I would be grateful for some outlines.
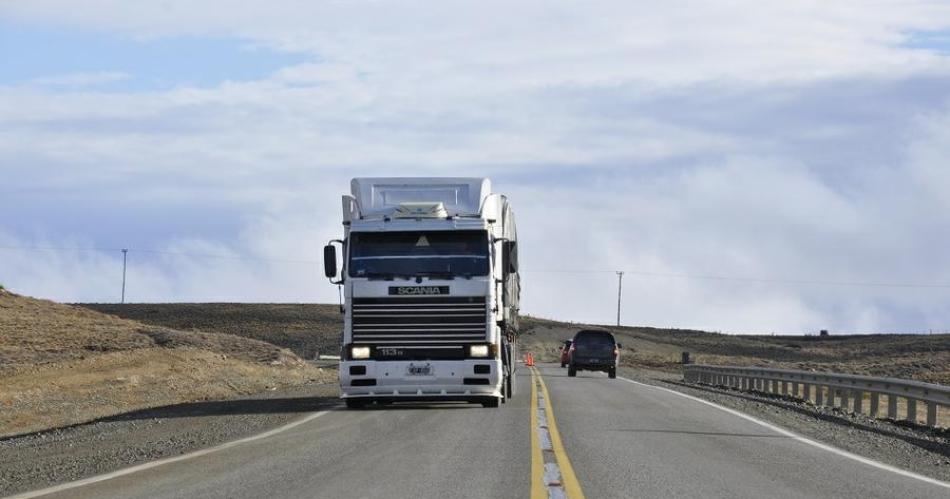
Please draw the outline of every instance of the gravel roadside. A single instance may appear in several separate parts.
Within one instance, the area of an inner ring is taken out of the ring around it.
[[[182,454],[259,433],[291,421],[303,415],[338,405],[338,385],[314,383],[289,389],[271,391],[241,399],[195,402],[133,412],[75,426],[8,438],[0,440],[0,496],[10,495],[113,471],[144,462]]]
[[[817,407],[792,398],[704,386],[684,384],[679,374],[628,368],[620,368],[620,374],[633,380],[668,388],[734,409],[810,438],[856,454],[940,480],[950,482],[950,429],[931,430],[923,427],[910,427],[826,407]]]
[[[338,405],[336,384],[311,384],[291,389],[274,391],[236,400],[197,402],[134,412],[80,425],[0,440],[0,497],[105,473],[144,462],[181,454],[259,433],[286,423],[303,415]],[[837,409],[819,408],[795,400],[755,393],[683,384],[678,374],[621,367],[621,374],[631,379],[672,389],[732,408],[824,443],[895,466],[950,482],[950,432],[906,427],[860,415],[846,414]]]

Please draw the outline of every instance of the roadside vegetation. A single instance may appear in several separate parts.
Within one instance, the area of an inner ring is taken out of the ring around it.
[[[624,347],[621,354],[621,365],[672,373],[680,373],[682,352],[689,351],[692,362],[722,365],[762,366],[896,377],[950,385],[950,335],[778,336],[740,336],[693,330],[635,327],[591,326],[523,316],[519,349],[523,352],[532,351],[538,360],[548,362],[556,362],[560,343],[582,328],[599,327],[613,332]],[[289,304],[87,304],[90,308],[147,324],[177,329],[226,333],[266,341],[291,350],[301,357],[311,358],[317,353],[339,353],[342,316],[337,305]]]
[[[81,422],[138,409],[190,401],[224,399],[280,388],[318,382],[334,383],[337,374],[331,369],[317,369],[301,359],[339,352],[342,318],[338,306],[305,304],[87,304],[72,306],[18,296],[7,291],[0,291],[0,435],[8,435]],[[950,335],[902,335],[807,337],[761,336],[735,336],[701,331],[636,327],[607,327],[623,345],[620,366],[679,376],[682,352],[688,351],[693,362],[726,365],[763,366],[889,376],[950,385]],[[556,362],[561,341],[588,326],[523,316],[520,352],[531,351],[539,362]]]
[[[133,410],[201,400],[223,399],[284,387],[332,379],[334,375],[312,366],[290,351],[266,342],[220,333],[191,331],[185,332],[123,319],[83,308],[20,296],[0,290],[0,437],[84,422]]]
[[[950,335],[767,336],[739,336],[691,330],[636,327],[592,326],[566,323],[530,317],[522,317],[522,348],[534,351],[537,358],[552,362],[556,360],[562,340],[571,338],[578,329],[594,327],[610,330],[622,345],[621,365],[674,373],[680,372],[683,352],[689,352],[691,361],[704,364],[769,367],[893,377],[950,385]]]

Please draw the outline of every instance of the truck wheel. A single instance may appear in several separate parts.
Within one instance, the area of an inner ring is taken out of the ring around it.
[[[367,405],[366,401],[355,399],[346,399],[345,402],[347,409],[363,409]]]
[[[568,368],[568,376],[571,377],[576,377],[577,370],[576,369],[573,365],[570,365]]]
[[[616,368],[611,368],[608,372],[608,377],[611,379],[615,379],[616,377]]]
[[[486,408],[498,408],[499,406],[499,398],[495,397],[491,397],[491,398],[486,399],[481,402],[482,406]]]
[[[506,389],[506,396],[510,399],[514,397],[514,373],[512,372],[507,376],[505,381]]]

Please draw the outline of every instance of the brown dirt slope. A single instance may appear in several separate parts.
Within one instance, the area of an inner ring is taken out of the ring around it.
[[[196,330],[230,334],[265,341],[291,350],[303,358],[312,359],[317,353],[335,355],[339,353],[342,327],[342,316],[337,305],[291,304],[183,303],[163,304],[82,304],[87,308],[148,324],[188,331]]]
[[[191,401],[225,398],[259,392],[266,389],[300,384],[330,376],[300,360],[290,351],[262,341],[211,332],[188,332],[122,319],[83,308],[20,296],[0,289],[0,437],[83,422],[132,410]]]

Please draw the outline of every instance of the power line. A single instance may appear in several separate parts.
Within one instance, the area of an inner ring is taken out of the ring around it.
[[[950,289],[950,284],[912,283],[869,282],[853,281],[837,281],[763,278],[732,276],[673,273],[656,272],[637,270],[565,269],[524,269],[520,272],[551,273],[615,273],[620,272],[649,277],[661,277],[687,279],[766,283],[781,284],[841,286],[860,287],[923,288],[928,289]]]
[[[41,246],[0,246],[0,250],[51,251],[101,252],[105,253],[120,252],[134,252],[187,257],[232,260],[261,261],[283,263],[306,264],[319,264],[320,262],[316,260],[306,260],[282,259],[228,255],[208,254],[170,251],[141,248],[112,248],[90,247],[63,247]]]
[[[844,281],[800,279],[766,278],[738,276],[658,272],[632,269],[523,269],[519,272],[530,273],[543,273],[604,274],[621,272],[637,276],[737,282],[747,282],[775,284],[885,288],[950,289],[950,284],[881,282],[867,281]],[[295,259],[283,259],[245,256],[210,254],[168,251],[144,248],[125,248],[131,252],[147,253],[163,255],[199,258],[315,265],[321,262],[317,260]],[[0,246],[0,250],[104,252],[122,252],[123,248],[32,246]]]

